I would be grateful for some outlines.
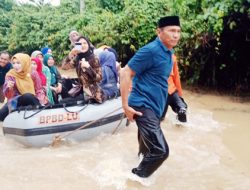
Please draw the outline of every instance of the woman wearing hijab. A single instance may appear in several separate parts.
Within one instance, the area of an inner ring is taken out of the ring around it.
[[[85,37],[82,36],[78,38],[77,42],[81,42],[81,49],[77,49],[75,48],[70,52],[73,53],[73,54],[77,52],[76,61],[76,70],[78,78],[80,82],[83,87],[83,90],[87,96],[91,99],[95,100],[96,102],[101,103],[104,101],[105,97],[103,92],[99,84],[102,78],[102,73],[100,64],[98,59],[94,54],[93,48],[91,45],[90,41]]]
[[[61,93],[62,89],[62,85],[60,81],[61,80],[61,76],[57,68],[54,64],[55,63],[54,60],[53,56],[50,54],[46,54],[44,57],[43,64],[48,67],[51,75],[50,81],[50,85],[48,89],[51,91],[52,91],[52,98],[53,98],[55,103],[58,103],[58,99],[57,95]]]
[[[40,62],[43,62],[43,55],[41,51],[37,50],[36,50],[32,52],[31,57],[32,58],[38,58],[42,61]]]
[[[37,71],[37,73],[41,81],[41,85],[45,88],[46,88],[46,79],[47,81],[46,77],[42,71],[43,64],[42,63],[40,59],[38,58],[33,58],[31,59],[32,63],[32,69]]]
[[[107,99],[111,99],[110,98],[118,95],[119,94],[119,90],[117,85],[118,81],[118,75],[116,67],[116,59],[115,54],[106,50],[99,54],[99,58],[102,69],[102,79],[100,85]]]
[[[52,49],[48,47],[45,47],[41,49],[41,51],[43,55],[50,54],[52,55]]]
[[[0,111],[1,118],[2,122],[6,116],[7,116],[9,112],[21,106],[36,105],[40,105],[39,100],[35,97],[35,93],[34,84],[31,77],[31,60],[29,55],[21,53],[17,53],[11,59],[13,67],[6,75],[3,91],[8,100],[8,102]],[[7,104],[7,107],[10,109],[5,109]]]
[[[61,76],[57,68],[54,64],[55,63],[54,60],[53,56],[50,54],[46,54],[44,57],[43,64],[49,68],[51,75],[51,80],[50,82],[51,86],[56,86],[61,78]]]
[[[109,46],[105,45],[103,45],[98,48],[99,49],[105,51],[107,51],[112,52],[115,56],[116,61],[118,61],[118,56],[117,51],[113,48]]]
[[[46,94],[50,103],[53,104],[55,103],[53,97],[52,92],[50,88],[51,75],[50,70],[48,67],[43,64],[42,65],[42,72],[46,77]],[[31,58],[39,58],[41,62],[42,63],[43,63],[44,57],[41,51],[37,50],[33,52],[32,51]]]
[[[46,78],[44,74],[42,72],[42,64],[40,60],[41,59],[36,58],[32,58],[31,61],[32,68],[31,75],[32,79],[34,83],[35,90],[36,96],[41,104],[44,105],[48,104],[48,97],[46,95]]]
[[[73,82],[74,81],[68,78],[62,78],[62,77],[57,68],[54,64],[55,63],[54,60],[53,56],[49,54],[46,54],[44,57],[44,65],[46,65],[49,69],[51,74],[50,89],[52,90],[53,96],[55,103],[59,103],[61,100],[61,99],[69,97],[68,91],[74,86],[72,84]]]

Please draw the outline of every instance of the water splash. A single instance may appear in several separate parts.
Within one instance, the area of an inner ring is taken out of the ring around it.
[[[108,190],[124,189],[133,190],[141,189],[168,190],[184,189],[187,190],[200,189],[198,190],[221,189],[229,190],[233,189],[248,190],[250,186],[250,179],[241,171],[235,169],[234,165],[238,162],[223,144],[221,137],[221,132],[224,126],[213,119],[213,114],[205,110],[194,110],[190,108],[188,112],[188,123],[182,127],[175,127],[175,114],[172,112],[168,112],[167,118],[162,124],[162,129],[165,135],[170,148],[170,156],[150,178],[144,179],[139,179],[130,172],[132,168],[138,166],[140,160],[137,156],[138,147],[137,138],[137,128],[134,123],[117,134],[113,135],[109,135],[103,134],[92,140],[81,143],[75,143],[64,145],[56,149],[46,148],[39,149],[25,148],[15,143],[1,135],[0,142],[0,150],[2,154],[1,158],[0,167],[2,174],[0,174],[0,182],[2,185],[2,189],[15,189],[18,187],[23,187],[28,190],[36,189],[40,186],[47,190],[62,189],[60,190],[73,189],[77,190],[83,189],[87,184],[89,189],[95,190],[99,189]]]

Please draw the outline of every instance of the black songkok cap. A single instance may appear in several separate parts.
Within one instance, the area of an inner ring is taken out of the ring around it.
[[[180,26],[180,24],[179,17],[177,16],[165,16],[167,17],[163,17],[159,19],[158,24],[158,28],[164,27],[167,26]]]

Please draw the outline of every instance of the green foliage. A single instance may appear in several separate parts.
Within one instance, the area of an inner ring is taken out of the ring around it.
[[[219,55],[221,43],[221,34],[225,26],[224,20],[226,16],[233,12],[246,12],[248,7],[249,12],[249,2],[247,6],[246,0],[225,0],[221,1],[213,0],[198,0],[200,1],[192,0],[188,1],[184,0],[173,1],[171,7],[173,7],[175,12],[179,12],[182,19],[182,39],[179,46],[176,50],[180,60],[183,78],[188,80],[188,83],[192,84],[196,84],[203,80],[202,85],[212,86],[216,86],[217,84],[214,73],[218,72],[217,68],[223,69],[228,66],[223,63],[215,63],[220,65],[215,67],[213,64],[220,55]],[[232,20],[228,20],[228,24],[232,30],[236,27],[236,22]],[[204,80],[202,79],[206,72],[210,72],[210,76],[208,76]]]
[[[102,8],[112,12],[117,13],[122,11],[124,7],[124,0],[99,0],[99,2]]]
[[[50,46],[53,50],[55,54],[57,59],[60,60],[64,57],[67,52],[68,48],[68,34],[69,32],[67,20],[74,15],[78,14],[79,10],[75,10],[77,5],[70,3],[70,1],[63,1],[63,6],[58,8],[47,5],[39,6],[33,5],[19,6],[15,6],[13,10],[12,16],[13,16],[11,29],[9,34],[8,43],[8,49],[13,53],[20,52],[25,52],[30,53],[35,50],[40,49],[45,46]]]
[[[0,3],[0,10],[3,11],[11,11],[14,4],[14,1],[12,0],[1,0]]]
[[[84,0],[85,8],[83,14],[80,14],[80,0],[61,0],[61,5],[57,7],[46,4],[44,0],[35,1],[31,0],[32,4],[25,4],[17,5],[14,0],[1,0],[0,5],[0,50],[8,49],[12,54],[20,51],[30,53],[34,50],[39,49],[47,45],[52,48],[58,64],[66,54],[70,51],[70,44],[68,39],[68,35],[71,30],[77,30],[85,36],[89,37],[93,44],[97,47],[103,44],[109,45],[115,48],[118,52],[121,60],[125,62],[141,47],[156,37],[155,31],[157,22],[160,17],[168,15],[179,15],[181,20],[182,34],[182,38],[179,45],[174,49],[177,55],[179,60],[182,78],[186,80],[191,84],[196,84],[203,80],[203,76],[207,76],[204,83],[215,86],[217,84],[216,73],[224,71],[229,68],[229,64],[216,61],[220,55],[222,42],[221,36],[226,27],[232,30],[237,30],[239,26],[239,21],[230,16],[233,13],[239,13],[250,18],[249,0],[140,0]],[[238,54],[233,52],[232,56],[232,60],[236,61]],[[209,71],[209,75],[204,74],[205,71]]]
[[[1,1],[0,2],[0,16],[1,14],[0,21],[0,50],[4,50],[8,49],[7,40],[6,35],[7,37],[7,34],[10,29],[11,22],[12,22],[10,17],[10,13],[14,4],[13,0],[3,0]]]

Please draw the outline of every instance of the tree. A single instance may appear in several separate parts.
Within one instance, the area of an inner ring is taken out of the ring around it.
[[[155,38],[155,30],[158,19],[163,16],[178,14],[181,20],[182,34],[182,38],[180,44],[174,49],[179,59],[180,67],[182,78],[190,84],[199,84],[210,87],[221,87],[228,83],[227,89],[234,89],[241,84],[245,84],[246,88],[250,89],[250,76],[248,66],[242,58],[242,49],[249,49],[248,46],[231,48],[228,52],[224,50],[231,46],[225,43],[233,41],[232,38],[238,36],[241,40],[243,44],[247,44],[244,40],[249,38],[249,31],[244,29],[249,25],[250,12],[249,0],[224,0],[220,1],[214,0],[116,0],[61,0],[60,6],[56,7],[46,4],[44,0],[37,1],[29,0],[34,4],[17,4],[12,0],[0,0],[0,50],[7,49],[12,53],[23,51],[29,53],[46,45],[48,45],[53,49],[55,57],[59,62],[69,51],[69,44],[68,35],[71,30],[76,30],[90,38],[91,42],[97,47],[102,44],[106,44],[115,48],[118,52],[121,59],[125,64],[139,48]],[[232,31],[236,32],[240,30],[243,32],[225,39],[225,36]],[[229,83],[225,81],[221,83],[223,76],[233,76]],[[79,6],[84,3],[84,13],[80,14]],[[235,69],[240,67],[244,70]],[[248,57],[244,59],[249,61]]]

